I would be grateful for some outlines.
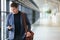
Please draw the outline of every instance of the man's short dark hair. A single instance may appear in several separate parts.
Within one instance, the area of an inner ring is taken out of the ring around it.
[[[11,5],[11,7],[13,7],[17,8],[18,6],[18,4],[14,2],[12,2]]]

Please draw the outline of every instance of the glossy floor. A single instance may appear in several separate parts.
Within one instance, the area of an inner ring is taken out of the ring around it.
[[[57,24],[51,23],[49,20],[50,24],[48,26],[48,24],[39,24],[39,22],[38,22],[32,26],[33,29],[31,30],[35,33],[34,36],[34,40],[60,40],[60,26],[55,25]],[[42,22],[43,23],[42,20],[40,23]],[[36,26],[36,24],[37,24],[37,25]]]

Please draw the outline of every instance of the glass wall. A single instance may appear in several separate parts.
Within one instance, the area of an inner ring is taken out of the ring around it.
[[[9,1],[7,0],[1,0],[0,4],[1,2],[1,28],[2,26],[1,30],[2,30],[1,40],[6,40],[6,14],[10,13],[9,12]]]
[[[35,18],[36,14],[34,10],[33,9],[32,18],[32,23],[36,22],[35,21]]]
[[[22,12],[25,12],[26,13],[29,20],[32,25],[32,10],[26,7],[22,6]]]
[[[34,10],[27,7],[22,6],[21,9],[21,11],[26,13],[31,24],[35,23],[36,20],[37,22],[38,18],[39,20],[40,14],[39,12]]]
[[[40,16],[40,12],[36,11],[35,14],[35,21],[37,21],[38,20]]]
[[[23,6],[19,5],[19,11],[21,11],[21,7]]]

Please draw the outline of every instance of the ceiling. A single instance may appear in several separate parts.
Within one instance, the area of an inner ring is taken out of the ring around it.
[[[26,6],[34,10],[39,11],[39,7],[38,9],[34,4],[29,1],[31,0],[17,0],[20,1],[22,3]]]
[[[47,6],[51,9],[53,9],[60,10],[60,4],[59,6],[60,2],[57,0],[32,0],[38,5],[39,9],[40,9],[46,6]]]
[[[52,9],[55,9],[58,10],[56,9],[60,10],[60,6],[59,3],[60,5],[60,0],[33,0],[36,4],[38,7],[38,8],[33,5],[29,0],[18,0],[27,6],[35,10],[38,10],[38,12],[40,8],[41,9],[43,7],[47,6]]]

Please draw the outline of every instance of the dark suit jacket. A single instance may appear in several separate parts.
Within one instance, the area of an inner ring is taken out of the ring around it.
[[[12,31],[9,31],[8,30],[8,28],[7,29],[8,33],[9,32],[9,36],[8,39],[14,39],[14,35],[15,29],[14,20],[14,16],[11,12],[7,17],[7,26],[6,24],[7,27],[10,25],[12,26]],[[22,20],[22,16],[20,16],[21,28],[21,40],[25,37],[25,32],[23,27],[24,27]],[[32,30],[31,29],[31,26],[26,14],[25,13],[26,19],[26,23],[28,26],[28,31]],[[21,12],[20,12],[21,14],[23,13]]]

